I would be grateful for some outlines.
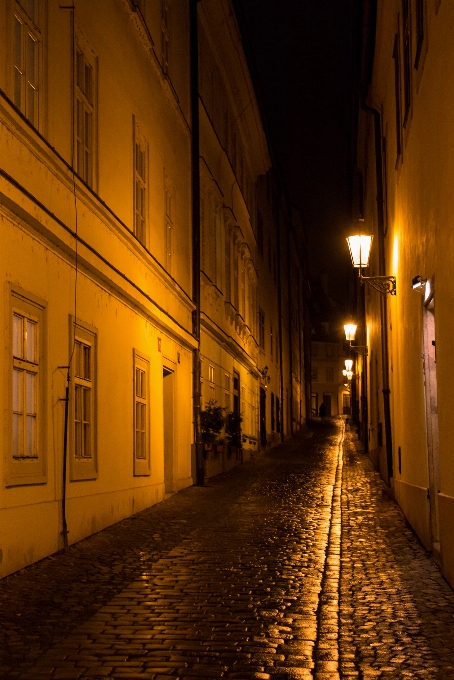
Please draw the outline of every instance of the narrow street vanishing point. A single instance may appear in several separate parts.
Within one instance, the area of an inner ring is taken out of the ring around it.
[[[403,515],[357,442],[355,433],[340,419],[313,423],[299,436],[208,482],[204,487],[191,487],[153,507],[95,535],[0,582],[0,677],[10,679],[148,678],[153,680],[209,678],[273,680],[355,678],[454,678],[454,594],[405,521]]]

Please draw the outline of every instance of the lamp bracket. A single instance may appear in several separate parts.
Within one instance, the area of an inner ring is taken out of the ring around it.
[[[350,343],[350,346],[354,351],[363,356],[368,356],[368,346],[355,346]]]
[[[389,294],[396,295],[396,278],[393,276],[386,276],[364,277],[360,271],[359,277],[362,283],[364,281],[380,292],[383,295]]]

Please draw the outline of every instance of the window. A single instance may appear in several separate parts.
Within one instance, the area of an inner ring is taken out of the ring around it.
[[[326,381],[329,382],[333,382],[334,380],[334,369],[331,367],[327,367],[326,370]]]
[[[134,351],[133,360],[134,382],[134,401],[133,405],[134,431],[134,476],[150,475],[149,427],[150,429],[150,404],[149,381],[149,360],[145,356]]]
[[[13,53],[14,81],[14,94],[13,99],[15,104],[34,126],[38,128],[39,110],[39,68],[41,37],[40,31],[37,27],[38,19],[37,0],[23,0],[20,4],[16,2],[16,8],[14,14],[14,35],[13,39],[14,47]]]
[[[143,246],[147,246],[147,235],[146,231],[147,221],[147,203],[148,149],[147,143],[136,124],[134,126],[134,234]]]
[[[263,255],[263,220],[262,216],[259,212],[257,215],[257,245],[260,255]]]
[[[281,416],[280,411],[280,401],[278,397],[276,395],[275,405],[276,403],[276,429],[279,434],[281,431],[281,424],[280,420]]]
[[[399,36],[397,33],[394,42],[393,57],[394,61],[395,95],[396,134],[396,144],[397,162],[402,154],[402,140],[401,119],[401,115],[400,72],[400,59]]]
[[[403,41],[403,75],[404,103],[404,125],[405,127],[409,115],[411,102],[411,27],[410,4],[410,0],[402,0]]]
[[[45,303],[25,296],[20,290],[16,289],[11,291],[11,321],[12,327],[11,340],[12,373],[11,398],[11,429],[7,439],[11,447],[10,465],[7,474],[7,485],[38,483],[45,482],[44,410],[44,358],[43,354],[44,314]]]
[[[224,387],[225,391],[224,398],[224,405],[228,412],[230,408],[230,376],[227,372],[224,375]]]
[[[311,369],[311,380],[316,381],[318,380],[318,367],[314,366],[312,366]]]
[[[313,357],[317,357],[318,355],[318,344],[314,343],[312,343],[311,348],[311,352]]]
[[[75,104],[76,108],[75,115],[75,161],[76,171],[83,181],[93,188],[94,182],[94,157],[95,135],[95,105],[96,83],[96,59],[91,49],[82,36],[78,34],[76,43],[75,66]]]
[[[329,344],[327,343],[325,347],[326,357],[333,357],[334,355],[334,346],[333,344]]]
[[[265,315],[262,309],[260,307],[259,310],[258,316],[259,332],[259,347],[264,350],[265,348]]]
[[[172,274],[174,254],[174,223],[175,201],[175,190],[173,185],[166,176],[165,183],[165,266],[168,272]]]
[[[72,390],[71,399],[71,413],[72,417],[71,438],[71,448],[72,452],[70,470],[71,480],[93,479],[97,477],[96,424],[95,420],[96,408],[96,331],[83,323],[72,320],[71,325],[72,338],[71,357],[70,361]]]
[[[169,4],[166,0],[162,0],[161,9],[161,65],[164,73],[167,75],[169,66],[169,45],[170,41],[169,22]]]
[[[419,66],[422,50],[422,46],[424,41],[425,31],[425,14],[424,16],[425,8],[425,4],[424,0],[416,0],[415,4],[416,24],[416,38],[417,42],[416,47],[416,52],[414,66],[417,69]]]
[[[213,365],[209,365],[208,368],[209,391],[209,401],[215,401],[216,397],[215,382],[215,369]]]

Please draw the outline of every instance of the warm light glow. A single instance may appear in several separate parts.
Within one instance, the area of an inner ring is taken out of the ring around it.
[[[352,260],[353,266],[356,268],[368,267],[371,245],[373,237],[372,235],[361,234],[347,237],[347,240]]]
[[[355,338],[357,328],[357,324],[350,323],[344,325],[344,329],[347,341],[353,341]]]
[[[351,371],[352,369],[353,364],[353,360],[350,359],[346,359],[344,363],[345,363],[345,367],[347,371]]]
[[[342,372],[344,377],[345,376],[347,375],[347,371],[345,368]]]
[[[347,370],[347,378],[350,382],[351,381],[353,376],[353,372],[351,370]]]

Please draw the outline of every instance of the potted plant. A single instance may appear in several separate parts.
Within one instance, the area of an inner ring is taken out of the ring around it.
[[[210,400],[205,409],[201,411],[200,421],[202,438],[204,443],[205,450],[211,450],[213,445],[217,440],[219,435],[223,428],[225,423],[225,418],[224,414],[225,408],[217,404],[215,400]]]
[[[233,450],[242,448],[242,433],[241,429],[242,417],[240,414],[237,414],[232,411],[227,414],[226,421],[226,437],[228,437],[230,447]]]

